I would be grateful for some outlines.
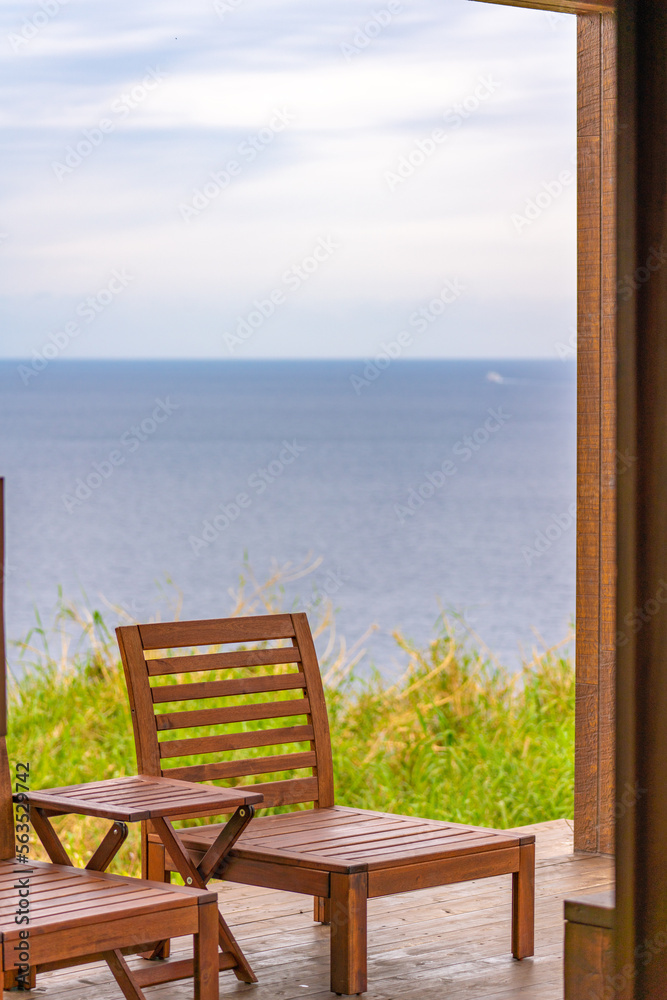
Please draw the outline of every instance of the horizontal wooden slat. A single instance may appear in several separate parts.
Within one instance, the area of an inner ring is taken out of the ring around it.
[[[94,953],[88,956],[56,960],[40,963],[37,969],[37,974],[67,968],[79,964],[86,964],[94,962],[105,962],[104,953]],[[156,940],[155,942],[144,942],[119,949],[124,955],[132,955],[146,951],[152,951],[160,942]]]
[[[139,969],[133,969],[133,979],[141,987],[156,985],[163,983],[192,977],[194,973],[194,964],[192,959],[163,961],[149,968]],[[237,958],[229,952],[218,952],[218,965],[219,971],[231,969],[237,965]]]
[[[241,733],[203,737],[194,737],[187,739],[161,741],[159,745],[161,759],[261,747],[268,746],[312,741],[314,734],[313,726],[306,725],[280,728],[265,729]],[[183,780],[206,780],[201,778],[186,778]],[[177,777],[176,773],[170,771],[168,776]]]
[[[190,780],[194,781],[224,779],[235,777],[243,777],[256,774],[265,774],[316,766],[316,754],[312,752],[305,752],[252,758],[245,758],[222,762],[216,762],[204,765],[171,769],[167,772],[169,777],[177,777],[182,780]],[[203,772],[203,777],[194,777],[194,772]]]
[[[58,918],[57,928],[47,923],[43,925],[30,925],[30,963],[37,965],[49,961],[55,955],[86,955],[155,940],[161,934],[171,938],[197,932],[197,907],[192,905],[176,909],[165,907],[158,911],[154,903],[150,902],[130,910],[123,906],[110,908],[102,920],[93,920],[84,913],[70,918]],[[7,933],[6,941],[17,939],[21,928],[17,927]]]
[[[266,808],[317,801],[318,789],[318,782],[316,776],[306,778],[297,778],[280,781],[260,783],[238,786],[238,788],[248,791],[262,793],[264,800],[262,808]]]
[[[482,2],[554,12],[566,13],[575,15],[579,14],[612,13],[616,8],[616,0],[479,0]]]
[[[75,786],[62,789],[49,789],[27,794],[31,805],[46,809],[51,813],[73,812],[84,815],[100,816],[119,821],[134,822],[160,816],[178,815],[200,811],[200,815],[218,815],[229,807],[235,808],[245,803],[251,804],[260,798],[247,799],[246,794],[229,788],[219,788],[175,780],[174,775],[168,777],[144,776],[130,777]]]
[[[226,881],[244,883],[312,895],[329,896],[329,872],[311,868],[298,859],[292,863],[286,863],[281,859],[276,859],[275,865],[271,860],[263,859],[259,861],[239,855],[236,846],[225,859],[225,868],[224,877]],[[189,852],[194,865],[198,865],[204,857],[204,852],[190,847]],[[167,854],[165,861],[167,871],[177,871]],[[334,864],[333,869],[343,872],[347,870],[347,866]]]
[[[433,855],[449,852],[458,856],[470,853],[500,849],[505,849],[494,838],[486,837],[482,834],[462,840],[453,835],[445,835],[434,832],[412,839],[409,834],[385,839],[370,836],[366,844],[353,843],[341,846],[316,848],[310,847],[307,851],[328,857],[339,857],[352,860],[365,860],[369,862],[385,861],[394,856],[400,857],[404,863],[411,860],[418,861],[420,857],[428,853]]]
[[[272,675],[262,675],[257,677],[235,678],[217,681],[209,681],[152,687],[152,697],[155,704],[216,698],[267,692],[292,690],[301,688],[305,690],[305,677],[303,673],[287,673]]]
[[[262,886],[315,896],[327,897],[329,893],[329,873],[311,870],[303,868],[299,870],[290,868],[284,865],[273,864],[229,857],[224,878],[230,882],[253,885],[261,884]]]
[[[300,662],[300,654],[294,646],[263,649],[241,650],[218,653],[196,654],[150,659],[146,661],[149,676],[161,676],[170,674],[191,673],[215,670],[222,670],[258,666],[267,666],[296,663]]]
[[[226,643],[270,640],[294,637],[294,629],[290,615],[266,615],[223,619],[145,624],[138,626],[143,647],[148,650],[222,644]]]
[[[304,777],[287,779],[234,786],[229,786],[231,791],[236,792],[240,791],[248,794],[259,793],[263,798],[260,809],[289,805],[312,803],[317,802],[318,788],[318,782],[316,777]],[[171,817],[179,820],[198,819],[205,814],[201,810],[179,812],[177,817]],[[233,810],[225,808],[220,808],[215,815],[223,815]],[[174,769],[175,777],[180,769]],[[206,815],[214,815],[209,810]]]
[[[157,729],[162,731],[167,730],[193,728],[199,726],[225,724],[229,723],[306,715],[310,713],[309,699],[304,699],[243,705],[226,708],[207,709],[163,714],[156,716]]]
[[[363,821],[329,827],[314,827],[309,824],[308,829],[282,832],[277,829],[271,833],[262,832],[258,833],[253,829],[252,834],[246,834],[246,841],[282,849],[295,849],[302,853],[314,850],[332,850],[343,845],[347,847],[358,844],[374,843],[397,836],[415,837],[413,833],[400,821],[392,822],[388,820],[379,823],[371,820],[367,822]]]
[[[457,858],[432,861],[407,865],[403,864],[397,859],[384,861],[379,865],[378,870],[373,870],[373,864],[369,861],[368,892],[369,898],[441,885],[482,878],[518,871],[520,848],[516,847],[479,854],[472,854]]]

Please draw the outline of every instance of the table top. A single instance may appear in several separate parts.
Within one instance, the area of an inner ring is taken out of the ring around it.
[[[203,817],[230,812],[243,805],[260,804],[263,800],[262,793],[232,788],[224,788],[162,777],[139,775],[29,792],[24,794],[32,806],[43,808],[53,815],[74,813],[102,817],[117,821],[134,822],[158,817],[194,815]]]

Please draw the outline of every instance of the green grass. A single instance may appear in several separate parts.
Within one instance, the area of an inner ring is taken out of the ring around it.
[[[574,673],[571,661],[554,650],[537,655],[515,676],[455,636],[445,625],[426,649],[416,648],[397,635],[397,651],[405,662],[405,674],[393,685],[376,673],[367,681],[353,675],[361,649],[347,650],[335,632],[335,618],[330,607],[319,606],[310,614],[326,647],[323,669],[331,726],[337,801],[341,804],[503,828],[573,815]],[[83,782],[136,772],[134,746],[124,681],[115,642],[101,614],[62,604],[57,624],[79,629],[83,640],[78,653],[65,642],[55,655],[39,625],[20,647],[26,668],[20,683],[9,683],[9,762],[29,762],[32,788]],[[54,821],[75,864],[85,863],[106,825],[92,818],[66,817]],[[240,597],[233,612],[276,611],[281,598],[274,581]],[[136,825],[112,870],[129,873],[139,872],[138,832]],[[33,841],[33,857],[43,856]]]

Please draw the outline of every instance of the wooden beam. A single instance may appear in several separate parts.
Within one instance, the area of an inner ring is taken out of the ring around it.
[[[638,458],[618,484],[618,620],[628,623],[626,642],[619,643],[617,691],[617,835],[616,1000],[664,1000],[667,979],[667,602],[667,293],[667,23],[667,6],[663,0],[619,0],[618,19],[619,59],[618,240],[619,275],[635,279],[632,294],[619,296],[618,325],[618,446]]]
[[[615,414],[615,149],[616,87],[615,18],[609,15],[592,14],[578,17],[578,312],[577,583],[576,636],[577,688],[575,751],[575,847],[579,850],[613,853],[614,767],[615,565],[615,487],[616,465]]]
[[[592,14],[613,13],[616,8],[616,0],[475,0],[475,2],[483,2],[515,7],[520,7],[555,12],[575,14]]]

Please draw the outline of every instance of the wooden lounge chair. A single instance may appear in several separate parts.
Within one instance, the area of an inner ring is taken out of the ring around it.
[[[123,954],[142,951],[154,946],[165,936],[194,935],[194,983],[196,1000],[218,1000],[218,920],[217,897],[214,893],[83,870],[64,865],[32,861],[22,788],[29,771],[18,770],[20,797],[15,835],[11,780],[6,744],[6,715],[5,692],[6,666],[2,607],[4,574],[3,483],[0,479],[0,986],[26,988],[34,986],[36,973],[105,958],[126,1000],[146,1000],[140,986],[163,982],[165,969],[169,970],[167,978],[173,979],[177,963],[163,963],[138,971],[129,969]],[[191,966],[183,975],[192,975],[191,962],[179,964]],[[113,837],[104,846],[106,852]]]
[[[366,899],[432,886],[512,873],[512,953],[518,960],[533,954],[535,837],[335,806],[330,734],[320,672],[306,614],[286,614],[241,618],[129,626],[116,629],[129,690],[139,769],[143,773],[204,782],[222,780],[241,785],[251,775],[270,779],[248,787],[263,793],[265,806],[314,806],[254,819],[230,853],[220,875],[231,881],[314,895],[316,920],[331,924],[331,990],[342,995],[366,991]],[[143,841],[144,873],[154,880],[174,868],[159,839],[147,823]],[[203,857],[218,833],[218,825],[181,828],[178,833],[195,862]],[[263,648],[166,656],[173,649],[261,643]],[[177,677],[193,673],[202,679],[192,682]],[[267,647],[273,640],[288,640],[288,645]],[[259,747],[261,756],[238,756]],[[287,692],[286,700],[275,699],[277,692]],[[298,775],[281,778],[285,771]]]

